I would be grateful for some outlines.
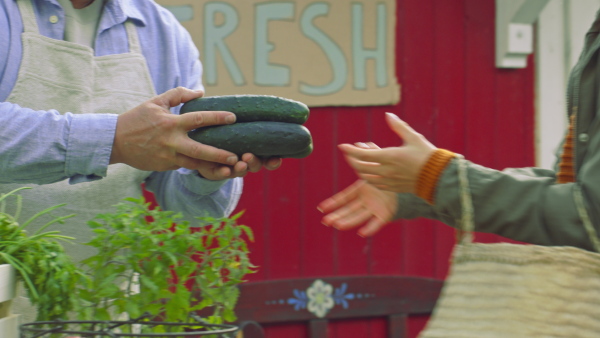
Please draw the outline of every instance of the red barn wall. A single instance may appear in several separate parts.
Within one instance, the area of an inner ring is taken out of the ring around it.
[[[257,280],[319,276],[384,274],[412,275],[444,278],[447,272],[449,255],[454,242],[453,229],[438,222],[423,219],[393,222],[373,238],[363,239],[353,231],[341,232],[321,225],[317,204],[357,179],[335,146],[342,142],[372,141],[383,147],[399,145],[400,139],[388,129],[384,120],[384,112],[394,112],[436,145],[462,154],[476,163],[498,169],[534,165],[534,72],[531,57],[527,69],[509,70],[496,68],[494,63],[495,19],[495,0],[398,0],[396,55],[397,77],[402,87],[401,102],[394,106],[313,108],[307,126],[313,135],[315,151],[306,159],[286,159],[280,170],[248,175],[238,211],[246,210],[240,222],[254,229],[256,240],[250,246],[252,262],[260,268],[248,279]],[[330,338],[386,337],[384,320],[334,322],[330,327]],[[306,330],[299,325],[268,327],[268,337],[306,337]],[[428,318],[412,318],[410,322],[410,336],[416,336]],[[492,235],[479,235],[479,241],[495,241],[500,238]]]

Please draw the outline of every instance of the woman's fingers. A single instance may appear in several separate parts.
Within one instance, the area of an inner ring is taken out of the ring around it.
[[[329,214],[322,219],[324,225],[330,226],[340,230],[348,230],[364,223],[370,218],[371,213],[367,210],[363,208],[363,205],[359,199],[355,199]]]
[[[370,220],[365,226],[361,227],[358,231],[358,235],[362,237],[370,237],[372,236],[381,230],[388,222],[380,219],[374,216]]]
[[[327,199],[321,202],[317,207],[321,212],[326,213],[332,212],[347,203],[358,197],[358,191],[365,182],[361,180],[357,180],[351,185]]]
[[[345,159],[348,164],[356,171],[362,174],[378,175],[381,174],[382,166],[380,163],[370,162],[366,162],[358,160],[350,156],[346,156]]]

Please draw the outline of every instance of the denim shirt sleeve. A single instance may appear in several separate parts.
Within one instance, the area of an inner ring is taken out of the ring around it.
[[[154,16],[147,16],[145,29],[138,30],[142,46],[158,93],[163,92],[176,86],[181,86],[194,89],[204,89],[201,79],[203,70],[198,49],[194,44],[189,33],[178,23],[173,14],[163,8],[159,8]],[[243,179],[239,178],[217,181],[213,181],[202,178],[194,171],[182,168],[178,170],[152,173],[146,180],[146,189],[154,193],[157,203],[164,209],[182,213],[185,219],[192,221],[194,217],[204,216],[217,217],[229,216],[236,207],[242,193]],[[149,28],[156,29],[165,29],[169,32],[159,35],[166,40],[156,39]],[[179,106],[172,109],[174,115],[179,113]],[[166,48],[160,47],[167,45],[173,48]]]
[[[104,115],[60,115],[55,112],[29,112],[25,115],[17,114],[15,110],[22,110],[5,101],[0,108],[0,183],[11,182],[49,183],[68,178],[74,183],[98,179],[106,175],[116,124],[116,116]],[[188,33],[167,10],[153,2],[142,0],[115,0],[107,3],[105,19],[101,21],[95,48],[96,56],[125,53],[129,51],[125,31],[121,22],[130,17],[136,22],[143,53],[158,94],[178,86],[202,90],[202,68],[198,51]],[[163,209],[181,212],[191,217],[200,216],[206,212],[213,216],[229,215],[237,205],[242,189],[242,178],[213,183],[185,170],[153,173],[146,183],[148,189],[152,189],[159,203]],[[9,47],[0,49],[0,101],[6,100],[16,81],[22,50],[20,36],[23,29],[15,0],[0,0],[0,32],[0,45]],[[41,34],[51,38],[59,39],[63,36],[56,26],[46,22],[38,23]],[[36,4],[50,11],[53,7],[51,2],[41,1]],[[39,144],[40,133],[49,143]],[[172,112],[177,114],[179,107],[175,107]]]
[[[161,172],[153,172],[145,181],[147,190],[153,192],[158,203],[164,210],[170,210],[182,213],[184,218],[191,221],[196,217],[206,216],[215,217],[229,216],[236,207],[242,193],[243,187],[243,178],[237,178],[218,181],[213,181],[205,179],[199,176],[196,171],[181,168],[180,170]]]
[[[55,111],[36,111],[6,102],[0,102],[0,183],[28,183],[45,184],[70,179],[70,184],[100,179],[106,175],[113,142],[117,119],[117,115],[74,115],[69,113],[62,115]]]

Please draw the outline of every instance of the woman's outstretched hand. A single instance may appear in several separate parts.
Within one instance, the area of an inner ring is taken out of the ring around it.
[[[366,144],[358,144],[354,145],[346,144],[339,145],[340,150],[344,153],[347,162],[355,171],[360,178],[380,189],[400,193],[414,193],[420,171],[431,155],[437,148],[398,117],[391,113],[386,113],[386,121],[391,129],[404,141],[401,146],[384,148],[364,146]]]
[[[397,194],[391,192],[379,190],[363,180],[358,180],[340,192],[323,201],[318,205],[318,209],[326,215],[322,219],[322,224],[341,230],[349,230],[361,226],[358,230],[358,234],[363,237],[367,237],[372,236],[392,220],[398,207],[397,198]]]
[[[317,208],[326,215],[322,219],[322,224],[341,230],[349,230],[361,226],[358,230],[358,234],[363,237],[368,237],[373,235],[393,219],[397,209],[397,198],[395,193],[380,190],[361,179],[359,179],[345,189],[320,203]],[[357,147],[368,149],[379,149],[379,147],[373,143],[358,143]]]
[[[392,221],[399,207],[397,193],[415,193],[420,170],[437,148],[395,115],[391,113],[386,113],[386,121],[388,125],[404,142],[401,146],[382,149],[373,143],[340,144],[339,148],[344,154],[347,162],[355,171],[359,179],[348,187],[320,203],[317,208],[326,215],[322,218],[322,223],[340,230],[347,230],[359,227],[358,234],[364,237],[372,236],[387,224]]]

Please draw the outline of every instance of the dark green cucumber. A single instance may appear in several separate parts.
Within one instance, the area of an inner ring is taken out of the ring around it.
[[[311,154],[313,150],[313,145],[311,141],[311,144],[306,148],[302,151],[298,153],[287,155],[283,157],[290,158],[304,158],[310,155]]]
[[[183,104],[180,113],[185,113],[195,111],[227,111],[235,113],[237,118],[236,122],[272,121],[300,124],[305,123],[309,115],[309,108],[303,103],[289,99],[280,97],[265,95],[229,95],[227,96],[219,96],[205,97],[191,100]]]
[[[189,132],[189,137],[198,142],[233,152],[239,156],[245,153],[251,153],[260,157],[289,157],[300,158],[308,156],[312,150],[312,138],[308,129],[300,124],[268,121],[257,121],[259,122],[236,123],[228,125],[223,125],[199,128]]]

